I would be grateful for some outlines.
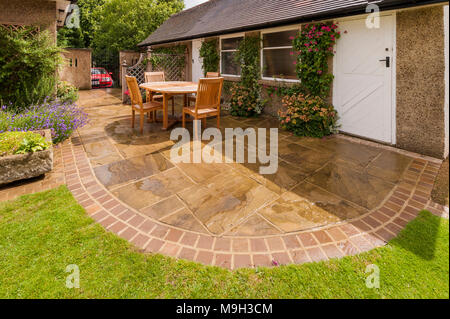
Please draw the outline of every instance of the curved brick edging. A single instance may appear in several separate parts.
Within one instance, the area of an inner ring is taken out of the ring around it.
[[[145,252],[163,254],[169,256],[232,269],[246,267],[269,266],[317,261],[357,254],[382,246],[397,235],[420,211],[425,208],[440,216],[449,214],[444,207],[431,202],[429,198],[439,168],[438,164],[419,158],[415,158],[404,174],[402,182],[398,184],[380,207],[354,220],[343,222],[337,225],[329,225],[316,229],[289,234],[261,237],[217,237],[180,229],[153,220],[122,203],[117,199],[97,181],[79,138],[75,137],[71,141],[63,144],[62,151],[65,179],[68,187],[76,199],[86,210],[89,215],[108,230],[129,241]]]

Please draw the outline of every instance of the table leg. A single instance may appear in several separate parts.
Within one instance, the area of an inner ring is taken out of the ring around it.
[[[167,94],[163,94],[163,130],[167,130],[168,128],[168,96]]]

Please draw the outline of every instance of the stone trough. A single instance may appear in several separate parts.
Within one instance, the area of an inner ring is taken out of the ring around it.
[[[32,153],[24,154],[20,154],[0,157],[0,185],[9,183],[20,180],[27,179],[39,176],[51,171],[53,168],[53,147],[51,144],[48,149]],[[50,130],[44,130],[35,132],[44,135],[47,141],[51,143],[52,139]]]

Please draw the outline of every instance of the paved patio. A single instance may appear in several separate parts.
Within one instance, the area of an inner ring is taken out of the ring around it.
[[[143,136],[131,128],[129,107],[122,105],[115,90],[82,91],[80,103],[89,115],[91,122],[61,147],[65,181],[76,198],[92,217],[107,229],[130,241],[142,250],[229,268],[268,266],[315,261],[355,254],[383,245],[395,236],[424,207],[439,215],[448,214],[442,206],[434,204],[429,199],[440,161],[397,150],[392,148],[340,135],[324,139],[299,138],[283,131],[279,131],[279,170],[274,175],[259,175],[259,164],[177,164],[170,160],[170,150],[175,142],[170,141],[170,131],[162,131],[159,123],[146,123]],[[222,121],[222,127],[277,127],[277,121],[271,118],[243,119],[225,116]],[[216,121],[212,120],[207,126],[214,127]]]

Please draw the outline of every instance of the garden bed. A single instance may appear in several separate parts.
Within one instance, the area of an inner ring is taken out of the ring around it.
[[[23,154],[19,154],[0,156],[0,185],[10,183],[19,180],[36,177],[49,172],[53,169],[53,157],[52,138],[50,130],[33,131],[44,136],[49,146],[44,150]]]

